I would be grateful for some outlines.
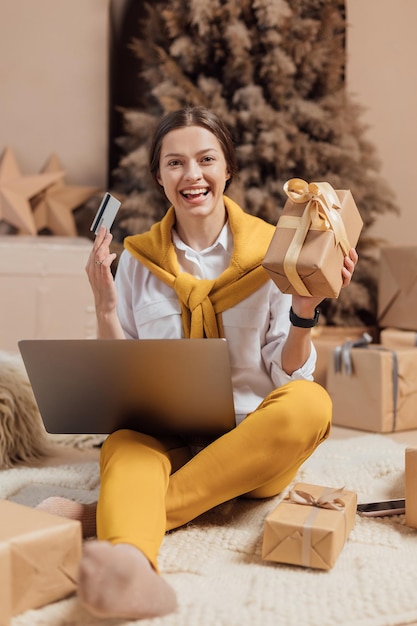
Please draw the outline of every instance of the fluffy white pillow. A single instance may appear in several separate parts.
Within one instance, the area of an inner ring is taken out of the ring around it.
[[[43,425],[21,356],[16,354],[0,351],[0,469],[11,467],[16,464],[27,463],[48,454],[48,435]]]

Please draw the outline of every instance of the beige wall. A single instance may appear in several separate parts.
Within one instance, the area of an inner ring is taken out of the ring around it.
[[[57,153],[68,173],[68,180],[74,183],[105,186],[107,173],[107,56],[109,0],[0,0],[0,152],[7,144],[13,149],[24,173],[35,173],[40,169],[52,151]],[[396,197],[402,211],[401,217],[387,216],[379,219],[373,233],[384,238],[391,243],[416,244],[417,212],[410,192],[417,177],[417,160],[414,153],[417,140],[417,85],[415,63],[417,52],[417,38],[414,31],[417,23],[417,0],[346,0],[349,27],[347,35],[348,51],[347,73],[348,89],[367,110],[363,118],[369,125],[369,138],[375,144],[382,163],[382,174],[396,192]]]
[[[0,0],[0,154],[7,145],[13,150],[23,173],[28,174],[38,173],[52,152],[57,153],[67,174],[67,182],[105,187],[107,178],[107,150],[108,10],[109,0]]]
[[[374,235],[382,237],[389,243],[395,245],[417,245],[417,204],[412,190],[417,180],[417,72],[416,68],[417,46],[416,26],[417,22],[417,0],[346,0],[347,14],[349,25],[347,36],[348,47],[347,76],[348,88],[358,102],[367,107],[363,120],[369,124],[368,138],[376,145],[382,164],[381,172],[395,193],[401,213],[400,217],[389,215],[380,218],[372,230]]]

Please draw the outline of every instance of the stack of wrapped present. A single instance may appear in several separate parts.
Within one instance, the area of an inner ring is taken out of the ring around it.
[[[380,267],[378,289],[378,323],[380,343],[374,343],[366,333],[359,339],[345,342],[334,348],[328,356],[326,387],[333,399],[333,423],[337,425],[374,432],[385,433],[417,429],[417,353],[416,345],[417,329],[417,247],[386,246],[380,249]]]

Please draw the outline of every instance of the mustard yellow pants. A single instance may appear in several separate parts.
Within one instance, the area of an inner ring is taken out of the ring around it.
[[[239,496],[262,498],[274,496],[283,490],[294,477],[298,469],[330,432],[331,416],[331,401],[326,391],[314,382],[300,380],[291,382],[271,392],[255,411],[249,415],[233,430],[215,440],[193,457],[181,438],[157,438],[129,430],[116,431],[107,438],[102,448],[100,463],[101,483],[97,512],[97,538],[115,543],[128,543],[140,548],[157,571],[157,555],[165,533],[186,523],[215,506]]]

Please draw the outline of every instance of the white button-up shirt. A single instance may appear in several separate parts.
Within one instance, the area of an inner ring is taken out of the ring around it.
[[[291,303],[291,296],[280,292],[271,279],[247,298],[222,313],[224,332],[229,347],[237,424],[250,412],[256,408],[270,391],[292,380],[299,379],[312,380],[316,361],[316,353],[313,343],[310,355],[305,364],[290,376],[282,369],[281,354],[289,329],[289,310]],[[158,338],[183,338],[180,302],[174,290],[160,280],[125,249],[120,258],[115,280],[118,293],[118,316],[127,339]],[[173,230],[173,240],[181,269],[198,278],[215,279],[229,266],[233,248],[233,236],[227,223],[215,243],[205,250],[195,251],[184,243]]]

